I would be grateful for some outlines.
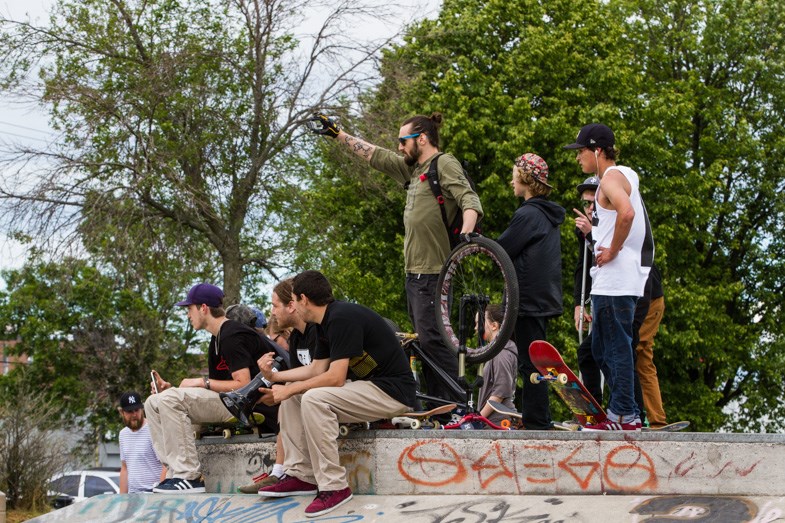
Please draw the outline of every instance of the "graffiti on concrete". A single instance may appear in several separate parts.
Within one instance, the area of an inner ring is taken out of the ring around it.
[[[748,522],[755,523],[768,523],[782,519],[782,511],[778,508],[771,508],[771,502],[767,502],[759,511],[755,503],[745,498],[735,497],[702,496],[690,495],[678,495],[676,496],[660,496],[647,499],[633,508],[630,513],[648,517],[644,520],[648,523],[664,523],[676,520],[688,520],[693,522],[736,523]]]
[[[301,519],[303,507],[301,499],[254,500],[251,504],[245,497],[215,496],[194,498],[189,496],[175,499],[169,498],[157,499],[156,495],[116,495],[114,496],[99,496],[85,501],[77,515],[108,523],[117,523],[130,521],[139,522],[158,522],[162,521],[212,523],[244,523],[293,521]],[[363,520],[364,516],[360,514],[331,515],[330,521],[336,523],[349,523]]]
[[[544,485],[555,483],[567,489],[572,485],[585,492],[596,491],[615,493],[652,493],[671,478],[697,474],[694,452],[681,460],[661,461],[657,463],[643,448],[634,442],[606,443],[602,455],[597,441],[581,443],[576,446],[559,446],[547,444],[509,443],[490,441],[485,449],[473,447],[461,454],[450,441],[439,439],[425,439],[405,447],[399,456],[397,466],[400,476],[413,485],[434,488],[467,484],[489,492],[510,492],[514,489],[518,494],[536,491]],[[736,476],[745,478],[756,469],[759,461],[739,465],[731,461],[713,463],[701,463],[700,476],[713,479]]]
[[[465,501],[458,503],[450,503],[435,505],[427,501],[414,501],[402,503],[396,506],[399,516],[411,519],[417,515],[432,523],[442,523],[451,522],[472,523],[523,522],[563,523],[565,519],[554,519],[550,513],[540,511],[533,507],[513,508],[510,503],[505,500],[496,498],[478,498],[477,500]]]

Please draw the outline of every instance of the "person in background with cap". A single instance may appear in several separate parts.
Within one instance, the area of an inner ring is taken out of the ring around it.
[[[522,423],[527,430],[548,430],[553,428],[549,405],[548,388],[533,385],[529,379],[530,374],[538,372],[529,356],[528,346],[535,340],[546,340],[548,319],[562,314],[561,253],[560,226],[564,221],[566,213],[565,209],[546,198],[553,189],[547,182],[549,171],[546,162],[537,154],[525,153],[517,159],[512,169],[512,188],[515,196],[523,199],[508,227],[497,240],[513,261],[519,285],[519,311],[515,329],[516,342],[518,349],[518,370],[523,378]]]
[[[166,472],[154,450],[152,444],[149,427],[146,422],[143,408],[144,404],[139,393],[135,392],[127,392],[121,395],[119,410],[125,427],[120,431],[119,440],[121,467],[120,474],[120,493],[150,492],[152,488],[165,479]]]
[[[595,194],[600,182],[599,177],[593,176],[587,178],[576,187],[582,206],[582,210],[572,208],[575,215],[575,233],[578,244],[578,259],[574,274],[574,286],[573,291],[574,305],[574,320],[576,330],[588,330],[588,326],[592,319],[590,312],[590,296],[592,285],[591,277],[588,273],[588,267],[592,265],[593,259],[591,228],[592,215],[594,211]],[[583,337],[577,352],[578,364],[582,379],[587,391],[602,405],[602,380],[601,371],[592,354],[591,334]],[[581,326],[581,310],[583,314],[583,321]]]
[[[583,126],[575,142],[564,147],[576,150],[576,160],[585,174],[596,174],[601,181],[596,194],[592,226],[595,260],[591,270],[592,284],[592,352],[603,373],[610,392],[607,411],[608,419],[595,425],[588,425],[584,430],[617,431],[640,430],[642,425],[634,393],[633,324],[636,301],[644,294],[644,287],[654,260],[654,246],[651,228],[639,190],[639,177],[633,169],[616,164],[615,138],[610,128],[602,124],[595,123]]]
[[[205,282],[191,287],[186,299],[175,305],[187,308],[187,316],[192,327],[196,330],[206,330],[212,335],[208,349],[208,376],[183,379],[178,387],[173,387],[171,383],[164,381],[153,369],[154,381],[153,394],[148,398],[145,404],[153,445],[162,462],[168,469],[167,478],[152,491],[158,493],[199,493],[205,491],[192,425],[221,422],[227,422],[233,417],[219,397],[219,392],[230,392],[247,384],[260,371],[257,362],[265,352],[274,351],[253,328],[236,321],[226,318],[223,306],[223,291],[218,287]]]

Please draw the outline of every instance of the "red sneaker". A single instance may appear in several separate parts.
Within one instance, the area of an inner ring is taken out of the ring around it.
[[[306,517],[317,517],[331,511],[349,501],[353,496],[351,489],[348,487],[341,490],[333,491],[325,491],[319,492],[317,496],[314,500],[305,510]]]
[[[258,495],[266,497],[284,497],[298,495],[310,495],[315,494],[319,491],[317,485],[305,482],[295,477],[285,475],[275,484],[263,487],[258,490]]]
[[[640,418],[636,418],[630,422],[618,422],[607,419],[605,421],[591,425],[587,425],[582,429],[585,431],[641,431],[642,425]]]

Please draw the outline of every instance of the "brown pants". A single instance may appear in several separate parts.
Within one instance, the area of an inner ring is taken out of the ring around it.
[[[658,330],[664,311],[664,297],[659,297],[651,301],[648,313],[639,331],[640,340],[637,349],[637,356],[636,369],[640,382],[645,410],[650,424],[653,428],[667,424],[659,386],[656,367],[653,361],[654,338]]]
[[[309,483],[316,483],[321,491],[334,491],[348,487],[345,468],[340,464],[338,447],[339,423],[349,423],[380,420],[400,415],[411,410],[386,394],[370,381],[360,380],[345,383],[343,387],[319,387],[283,401],[278,412],[285,453],[284,469],[287,474]]]

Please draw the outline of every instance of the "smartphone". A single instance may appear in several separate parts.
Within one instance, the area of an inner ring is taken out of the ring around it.
[[[157,386],[156,378],[155,377],[154,372],[151,371],[150,375],[151,377],[152,388],[156,394],[159,392]]]

